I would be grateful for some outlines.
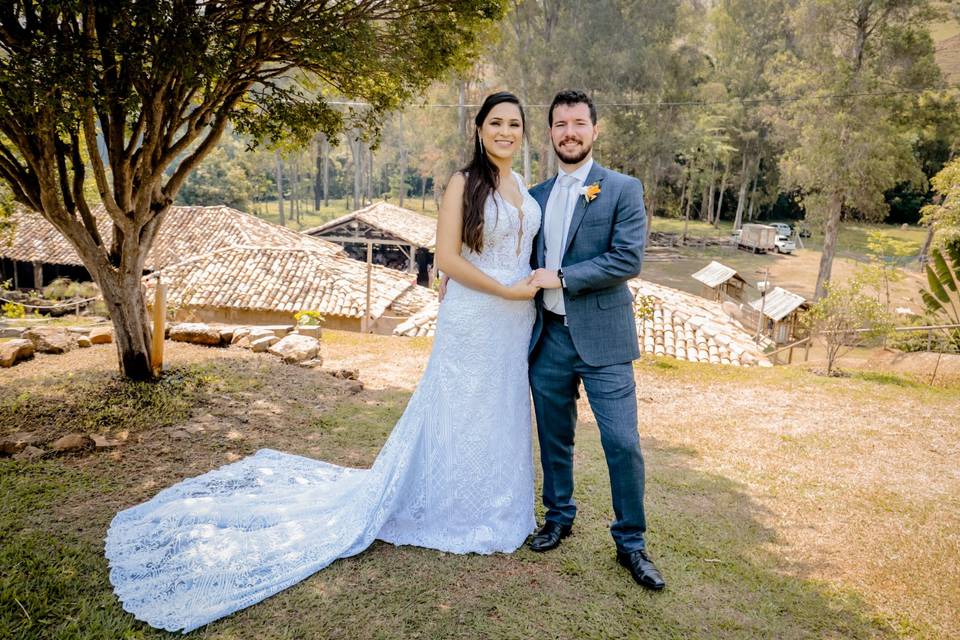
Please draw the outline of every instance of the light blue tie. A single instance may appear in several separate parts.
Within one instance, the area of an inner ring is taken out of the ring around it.
[[[567,212],[570,206],[570,190],[577,181],[572,175],[563,175],[558,177],[556,185],[556,196],[552,201],[548,214],[545,238],[545,268],[550,271],[556,271],[560,268],[563,254],[563,241],[568,220]],[[549,289],[544,291],[544,304],[547,309],[555,313],[564,314],[563,297],[560,289]]]

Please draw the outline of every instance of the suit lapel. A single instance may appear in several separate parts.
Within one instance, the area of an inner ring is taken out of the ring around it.
[[[537,236],[536,249],[537,265],[541,266],[545,264],[544,257],[545,249],[544,227],[546,216],[546,209],[550,194],[554,186],[556,179],[556,175],[554,177],[546,181],[533,191],[532,194],[540,206],[541,212],[540,228]]]
[[[569,249],[575,235],[591,203],[587,203],[586,198],[582,195],[578,195],[575,207],[567,233],[563,256]],[[584,183],[584,187],[597,183],[601,183],[607,171],[597,163],[595,161]]]

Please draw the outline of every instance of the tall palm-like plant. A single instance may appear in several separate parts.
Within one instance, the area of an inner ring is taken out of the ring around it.
[[[936,248],[931,251],[931,260],[926,266],[928,288],[920,291],[921,296],[928,312],[933,317],[954,325],[960,324],[960,246],[952,244],[941,250]],[[950,342],[955,346],[960,347],[960,328],[954,328],[947,331]]]

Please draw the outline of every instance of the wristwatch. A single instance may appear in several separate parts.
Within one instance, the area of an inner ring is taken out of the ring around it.
[[[561,288],[565,288],[565,284],[564,275],[562,269],[563,268],[561,268],[557,270],[557,275],[561,283]]]

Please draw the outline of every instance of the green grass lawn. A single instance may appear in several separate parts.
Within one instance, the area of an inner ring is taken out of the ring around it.
[[[192,637],[231,640],[242,638],[653,638],[950,638],[960,632],[953,605],[960,594],[958,537],[960,490],[948,454],[960,441],[947,416],[960,412],[957,390],[930,388],[896,376],[873,374],[844,379],[822,378],[798,369],[746,370],[657,359],[637,362],[640,427],[648,470],[649,542],[670,586],[659,595],[639,589],[616,563],[607,527],[612,516],[607,473],[593,418],[582,404],[576,461],[578,517],[574,534],[556,552],[455,556],[430,550],[377,543],[356,557],[342,560],[281,594],[197,631]],[[75,429],[128,438],[118,450],[21,462],[0,459],[0,637],[20,640],[176,637],[141,624],[120,608],[108,582],[102,539],[113,515],[174,483],[266,446],[352,466],[369,466],[404,407],[430,343],[327,332],[323,356],[342,365],[364,356],[361,379],[379,381],[355,396],[324,375],[284,365],[271,357],[168,343],[169,374],[157,385],[126,383],[115,378],[115,353],[111,344],[86,350],[76,362],[46,355],[0,374],[0,435],[28,429],[46,440]],[[170,431],[199,424],[206,429],[183,440]],[[389,382],[399,370],[406,373],[396,385]]]

